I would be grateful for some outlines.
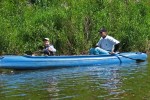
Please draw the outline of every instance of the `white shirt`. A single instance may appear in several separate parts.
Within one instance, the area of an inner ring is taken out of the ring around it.
[[[52,52],[56,52],[56,50],[53,45],[50,45],[49,47]]]
[[[51,45],[47,45],[44,50],[49,50],[50,48],[50,51],[55,52],[56,52],[56,50],[53,45],[49,44]]]
[[[99,47],[105,50],[109,51],[113,51],[114,47],[114,45],[119,44],[117,43],[121,43],[120,42],[112,37],[107,35],[104,39],[102,36],[97,44]]]

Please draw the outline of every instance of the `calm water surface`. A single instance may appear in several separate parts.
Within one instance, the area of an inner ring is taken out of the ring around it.
[[[53,69],[40,70],[22,71],[1,71],[0,76],[0,100],[150,100],[150,68],[149,61],[142,63],[132,64],[126,65],[122,65],[100,66],[78,67],[67,68]]]

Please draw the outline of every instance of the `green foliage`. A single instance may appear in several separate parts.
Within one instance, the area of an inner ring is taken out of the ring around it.
[[[0,53],[8,53],[21,54],[28,50],[36,50],[39,45],[42,45],[41,40],[45,37],[49,37],[51,42],[56,48],[59,54],[80,54],[87,53],[92,44],[98,42],[99,38],[98,29],[104,26],[109,30],[109,34],[121,41],[121,51],[146,51],[150,48],[148,45],[150,38],[149,32],[150,32],[149,28],[150,24],[150,12],[149,14],[150,9],[148,0],[141,1],[135,0],[130,1],[126,0],[82,0],[76,0],[72,1],[68,0],[0,0],[0,43],[1,47],[0,49]]]

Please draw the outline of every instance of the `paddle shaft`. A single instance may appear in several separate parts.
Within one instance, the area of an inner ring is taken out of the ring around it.
[[[119,56],[123,56],[121,57],[127,58],[132,60],[136,60],[137,62],[141,62],[145,60],[140,59],[136,59],[132,58],[122,55],[117,55]]]

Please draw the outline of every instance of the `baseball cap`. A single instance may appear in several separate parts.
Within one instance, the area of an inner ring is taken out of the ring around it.
[[[100,34],[102,32],[107,32],[107,30],[103,28],[99,30]]]

